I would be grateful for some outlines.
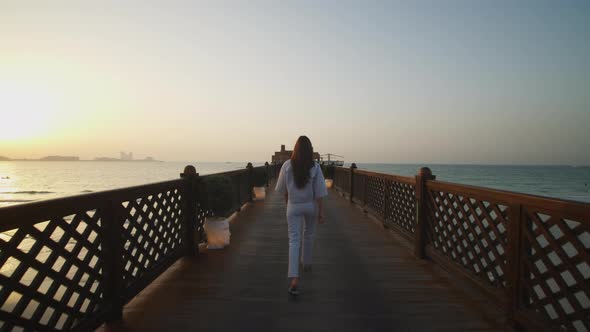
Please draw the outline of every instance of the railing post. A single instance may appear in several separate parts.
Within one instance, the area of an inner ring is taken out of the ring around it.
[[[353,202],[354,182],[353,180],[354,174],[354,170],[358,168],[357,167],[355,163],[352,163],[350,167],[350,177],[349,184],[350,193],[349,198],[350,196],[350,202]]]
[[[104,209],[103,218],[101,222],[101,243],[103,267],[104,287],[104,303],[107,308],[107,316],[104,320],[108,323],[118,321],[122,319],[124,302],[122,297],[123,291],[123,277],[122,272],[123,266],[122,262],[123,252],[123,245],[122,230],[123,224],[122,205],[118,201],[108,200],[105,205]]]
[[[367,201],[368,203],[367,193],[367,189],[369,180],[367,176],[364,176],[363,187],[363,196],[364,200],[363,204],[363,208],[366,212]]]
[[[248,170],[247,174],[248,180],[247,179],[248,195],[248,201],[251,202],[253,201],[253,166],[251,162],[248,162],[247,166],[246,167]]]
[[[522,240],[523,214],[524,212],[521,204],[515,204],[510,206],[508,230],[508,251],[507,255],[508,261],[508,274],[507,279],[509,292],[508,297],[507,310],[508,318],[507,323],[513,328],[520,331],[521,327],[516,320],[516,312],[520,309],[522,296],[520,283],[521,267],[522,263],[520,254],[523,246]]]
[[[266,179],[266,187],[269,187],[270,181],[269,164],[268,162],[265,162]]]
[[[436,178],[428,167],[421,168],[416,176],[415,194],[416,200],[416,216],[415,239],[415,243],[414,252],[416,257],[422,259],[426,258],[425,249],[427,243],[428,215],[427,193],[426,182],[429,180],[433,180]]]
[[[279,168],[277,163],[275,162],[277,161],[273,162],[273,179],[275,179],[275,181],[278,177]]]
[[[183,196],[183,203],[182,207],[183,211],[183,230],[184,242],[186,247],[185,256],[194,256],[198,253],[197,246],[195,239],[195,228],[197,221],[197,213],[196,209],[197,201],[197,190],[198,174],[195,167],[191,165],[187,165],[184,169],[184,172],[180,174],[181,178],[184,179],[182,198]]]
[[[382,214],[383,212],[383,225],[387,225],[386,224],[388,213],[390,203],[391,195],[391,186],[388,181],[383,181],[383,188],[384,196]]]

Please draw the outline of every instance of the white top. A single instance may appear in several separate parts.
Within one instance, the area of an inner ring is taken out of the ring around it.
[[[296,204],[312,202],[316,199],[324,197],[328,195],[324,177],[320,165],[314,162],[314,166],[310,169],[310,178],[306,185],[300,189],[296,185],[292,168],[291,161],[287,160],[282,166],[278,178],[275,190],[283,194],[288,193],[288,202]]]

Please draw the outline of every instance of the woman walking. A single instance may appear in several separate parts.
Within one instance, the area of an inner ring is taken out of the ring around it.
[[[313,148],[310,140],[305,136],[299,136],[290,159],[284,163],[280,171],[275,190],[284,194],[287,205],[287,214],[289,245],[289,255],[288,276],[290,280],[289,293],[295,296],[299,294],[298,286],[299,278],[299,266],[301,242],[303,242],[303,270],[306,272],[311,270],[312,247],[315,233],[316,223],[323,224],[324,220],[322,198],[328,194],[321,168],[313,159]],[[302,240],[302,229],[303,227],[303,241]]]

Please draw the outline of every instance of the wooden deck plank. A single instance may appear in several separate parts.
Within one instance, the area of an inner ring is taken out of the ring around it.
[[[502,331],[505,317],[483,295],[462,280],[457,280],[430,261],[415,259],[410,248],[404,239],[381,228],[360,210],[332,191],[326,202],[327,225],[319,225],[314,251],[313,272],[302,275],[302,295],[295,300],[287,294],[287,263],[288,249],[285,204],[278,195],[270,191],[265,201],[255,202],[243,210],[232,225],[231,246],[221,251],[209,251],[195,258],[182,258],[125,307],[123,321],[100,328],[104,331],[306,331]]]

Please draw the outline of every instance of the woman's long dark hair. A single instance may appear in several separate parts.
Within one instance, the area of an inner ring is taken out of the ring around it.
[[[291,163],[293,171],[295,183],[297,187],[301,189],[306,185],[309,180],[310,174],[310,169],[314,166],[313,155],[313,147],[308,137],[304,136],[300,136],[297,141],[291,156]]]

